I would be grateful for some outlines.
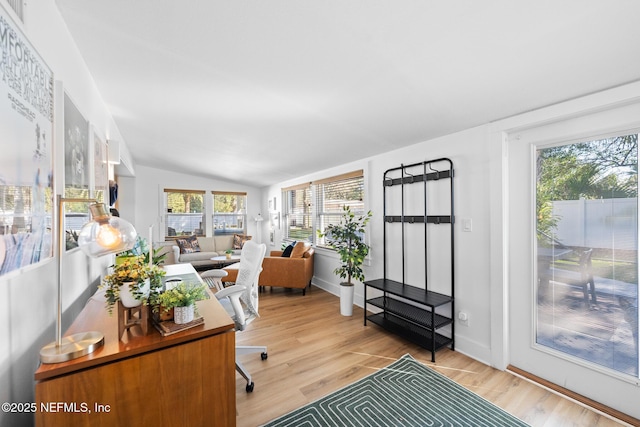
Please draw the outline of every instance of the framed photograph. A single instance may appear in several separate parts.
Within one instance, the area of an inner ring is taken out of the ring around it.
[[[279,212],[273,212],[271,213],[270,214],[270,228],[274,230],[280,228],[280,216]]]
[[[109,204],[108,198],[109,194],[108,167],[108,145],[103,139],[99,137],[93,128],[93,146],[94,174],[93,193],[92,197],[103,203]]]
[[[85,199],[92,197],[90,185],[91,174],[89,168],[92,153],[89,147],[89,123],[80,112],[66,91],[60,90],[64,95],[63,108],[64,156],[64,198],[80,198]],[[78,248],[77,238],[82,226],[89,221],[90,217],[88,203],[64,203],[64,224],[67,250]]]
[[[65,197],[82,197],[78,194],[85,190],[88,194],[89,186],[89,123],[83,116],[72,101],[68,94],[65,91],[64,98],[64,129],[65,177]]]
[[[52,141],[53,129],[53,73],[3,7],[0,4],[0,33],[4,42],[0,44],[0,153],[0,252],[0,276],[43,261],[52,257],[53,163]]]

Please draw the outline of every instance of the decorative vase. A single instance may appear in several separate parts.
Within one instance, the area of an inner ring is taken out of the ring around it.
[[[340,311],[341,315],[346,316],[352,316],[353,312],[354,292],[355,288],[352,284],[344,283],[340,283]]]
[[[135,298],[129,286],[135,282],[124,282],[119,289],[119,296],[120,300],[125,308],[130,308],[137,307],[141,305],[143,301]],[[150,280],[146,279],[142,285],[140,285],[142,294],[145,298],[149,296],[150,288]]]
[[[174,322],[177,324],[183,324],[188,323],[194,320],[195,306],[193,304],[188,306],[176,307],[174,309]]]

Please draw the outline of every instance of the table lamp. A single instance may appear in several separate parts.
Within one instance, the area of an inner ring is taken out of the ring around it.
[[[44,346],[40,352],[40,359],[42,363],[58,363],[74,359],[93,352],[104,344],[104,336],[101,332],[92,331],[74,334],[63,338],[61,329],[62,303],[62,255],[65,250],[64,225],[64,216],[63,207],[64,203],[75,203],[80,202],[91,203],[90,208],[92,220],[83,226],[78,236],[78,245],[85,254],[91,257],[95,257],[122,252],[133,248],[136,242],[137,233],[133,226],[128,222],[118,217],[111,216],[105,205],[93,199],[73,198],[62,198],[59,194],[57,198],[58,242],[58,270],[57,309],[56,330],[57,340]]]

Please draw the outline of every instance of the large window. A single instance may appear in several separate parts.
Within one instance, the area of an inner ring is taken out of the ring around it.
[[[315,182],[314,183],[316,191],[317,228],[323,232],[328,225],[338,224],[343,214],[343,206],[349,206],[352,212],[358,215],[365,215],[364,198],[364,187],[362,170],[351,173]],[[325,246],[325,238],[323,237],[318,239],[317,246]]]
[[[324,246],[324,238],[317,239],[317,230],[323,231],[328,225],[338,223],[343,213],[342,206],[349,206],[355,214],[365,214],[364,199],[364,187],[363,170],[353,172],[316,181],[293,187],[284,188],[282,192],[284,203],[285,239],[292,240],[315,242],[318,246]]]
[[[310,184],[304,184],[299,186],[282,189],[285,226],[285,239],[304,241],[314,242],[314,234],[312,210],[312,193]]]
[[[237,234],[246,234],[246,225],[247,211],[246,206],[247,200],[247,196],[245,192],[231,192],[213,191],[213,221],[214,235]]]
[[[638,134],[629,134],[582,142],[537,149],[536,211],[537,251],[537,272],[536,343],[550,349],[638,378]]]
[[[205,236],[204,195],[203,191],[165,189],[166,223],[165,236],[168,238],[174,238],[178,236],[190,235]]]

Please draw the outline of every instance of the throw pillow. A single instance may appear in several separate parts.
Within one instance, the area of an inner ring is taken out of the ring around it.
[[[290,258],[302,258],[307,249],[307,245],[303,242],[297,242],[293,249],[291,253]]]
[[[251,240],[251,236],[242,235],[234,234],[233,243],[233,249],[237,250],[242,248],[244,244],[247,240]]]
[[[291,253],[292,252],[295,245],[296,245],[296,241],[294,241],[286,247],[283,252],[281,256],[282,257],[290,257]]]
[[[193,235],[186,238],[179,238],[175,240],[180,249],[180,254],[185,254],[199,252],[201,251],[198,240],[197,241],[197,236]]]

